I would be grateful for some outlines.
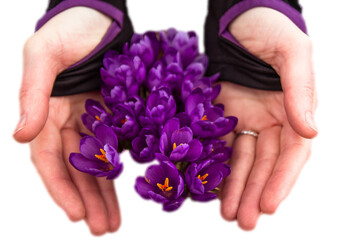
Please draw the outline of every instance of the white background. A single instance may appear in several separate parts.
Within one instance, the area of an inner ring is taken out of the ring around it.
[[[301,0],[304,7],[304,14],[314,45],[314,59],[319,99],[319,105],[316,117],[320,132],[314,141],[312,155],[302,172],[293,190],[274,215],[261,217],[255,230],[250,232],[241,231],[235,222],[227,222],[221,219],[219,201],[203,204],[186,201],[179,211],[172,213],[162,212],[161,206],[150,201],[142,200],[135,192],[133,188],[135,177],[144,174],[145,166],[139,166],[129,159],[128,153],[123,155],[125,170],[116,183],[116,187],[121,206],[122,224],[118,233],[104,235],[101,239],[212,239],[312,239],[341,239],[341,196],[340,192],[341,178],[341,130],[341,80],[340,73],[341,69],[340,30],[341,17],[340,10],[341,5],[339,1],[321,1]],[[12,133],[19,117],[18,94],[21,79],[22,59],[22,47],[26,38],[33,32],[36,21],[45,11],[47,0],[19,1],[2,2],[0,9],[0,76],[1,118],[0,131],[1,147],[0,172],[0,240],[13,239],[94,239],[84,222],[71,223],[63,212],[50,198],[30,160],[29,145],[20,145],[12,140]],[[203,52],[203,25],[206,12],[207,2],[203,0],[174,0],[170,1],[152,0],[128,0],[130,14],[137,32],[165,29],[172,27],[182,30],[195,30],[200,36],[200,47]]]

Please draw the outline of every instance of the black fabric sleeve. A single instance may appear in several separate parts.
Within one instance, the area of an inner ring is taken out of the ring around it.
[[[102,60],[104,55],[107,50],[112,49],[121,52],[123,45],[130,40],[133,34],[133,27],[131,22],[129,18],[125,0],[104,0],[102,1],[112,5],[123,12],[124,16],[122,29],[114,39],[108,44],[86,61],[75,66],[67,69],[58,75],[55,81],[51,96],[62,96],[76,94],[94,90],[99,90],[101,78],[100,73],[100,69],[102,65]],[[50,0],[47,11],[49,11],[54,8],[63,1],[59,0]]]
[[[222,16],[231,8],[236,4],[242,1],[240,0],[209,0],[208,13],[205,24],[205,49],[206,53],[209,57],[209,65],[207,73],[209,76],[220,71],[220,81],[227,81],[253,88],[267,90],[282,90],[280,80],[280,78],[273,68],[268,64],[254,56],[242,48],[219,35],[219,22]],[[301,12],[301,8],[297,0],[285,0],[283,1],[299,12]]]

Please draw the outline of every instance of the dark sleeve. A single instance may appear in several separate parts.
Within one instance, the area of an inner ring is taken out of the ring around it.
[[[130,40],[133,34],[133,28],[129,18],[125,0],[69,0],[65,1],[57,0],[50,0],[46,14],[37,22],[36,30],[42,27],[46,22],[59,13],[71,7],[82,6],[89,7],[99,11],[107,15],[114,20],[105,35],[97,47],[86,57],[68,68],[57,76],[52,92],[51,96],[62,96],[75,94],[100,89],[100,83],[101,79],[100,74],[100,68],[102,65],[102,61],[104,54],[107,50],[112,49],[120,52],[124,44]]]
[[[221,72],[220,81],[227,81],[253,88],[267,90],[282,90],[279,76],[272,67],[268,64],[249,53],[245,48],[238,43],[228,30],[228,26],[237,16],[250,9],[256,7],[268,7],[277,10],[284,14],[290,19],[304,32],[306,32],[306,27],[301,14],[302,10],[297,0],[209,0],[208,13],[205,24],[205,50],[210,60],[207,74],[211,75],[218,72]]]

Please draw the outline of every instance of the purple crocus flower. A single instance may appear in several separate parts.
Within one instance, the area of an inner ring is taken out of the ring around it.
[[[128,98],[128,96],[132,96],[134,95],[136,90],[134,89],[131,91],[127,90],[125,86],[119,85],[118,85],[111,88],[106,88],[104,85],[101,89],[101,93],[103,97],[105,104],[111,109],[113,109],[115,105],[121,103],[125,102]]]
[[[219,74],[216,74],[210,77],[197,77],[194,75],[199,73],[190,72],[192,73],[185,73],[187,74],[184,81],[183,81],[181,89],[181,97],[183,102],[186,102],[187,99],[194,89],[201,88],[203,92],[204,98],[212,102],[219,94],[221,89],[221,85],[220,84],[214,85],[212,84],[219,78]]]
[[[163,204],[163,209],[166,211],[171,211],[175,210],[180,207],[185,198],[184,194],[184,181],[181,175],[173,163],[166,161],[167,162],[162,162],[158,165],[153,165],[148,168],[146,172],[145,177],[138,177],[136,180],[135,188],[139,195],[145,199],[151,199],[158,203]]]
[[[118,104],[116,106],[117,109],[124,112],[124,111],[128,112],[137,119],[140,116],[145,114],[145,102],[142,98],[138,96],[134,96],[127,99],[124,103]]]
[[[116,178],[122,171],[123,167],[123,164],[119,162],[119,155],[117,151],[118,144],[117,137],[112,128],[102,124],[103,125],[98,125],[95,129],[95,137],[91,136],[86,136],[81,139],[80,144],[80,153],[71,153],[69,159],[69,160],[73,167],[82,172],[87,173],[93,176],[100,177],[105,177],[109,180]]]
[[[124,86],[129,97],[138,95],[139,91],[139,88],[145,79],[146,75],[146,69],[142,60],[137,56],[131,58],[125,55],[109,50],[105,55],[103,61],[103,67],[100,71],[102,79],[105,85],[104,88],[112,89],[116,86]],[[109,94],[112,95],[112,93]]]
[[[158,39],[157,38],[156,32],[148,32],[144,34],[134,34],[131,40],[130,45],[126,44],[123,49],[123,53],[128,56],[133,57],[138,56],[142,61],[145,64],[146,68],[150,68],[152,65],[156,60],[159,54],[160,48],[160,43]]]
[[[135,116],[130,112],[132,111],[122,107],[117,107],[117,108],[113,110],[112,125],[113,128],[119,139],[124,141],[130,141],[136,137],[138,135],[141,128]]]
[[[184,127],[180,128],[180,120],[177,118],[172,118],[167,121],[164,126],[161,134],[160,141],[160,152],[169,158],[172,162],[181,161],[186,161],[190,162],[198,159],[202,153],[203,147],[201,143],[198,139],[193,139],[193,134],[192,130],[188,127]]]
[[[216,198],[217,196],[215,193],[211,192],[214,189],[220,184],[222,180],[230,174],[230,168],[227,164],[216,162],[210,159],[197,164],[198,163],[193,163],[187,168],[185,176],[185,181],[187,185],[193,199],[199,201],[208,201]]]
[[[138,161],[136,162],[144,163],[148,162],[153,161],[155,157],[155,153],[159,153],[159,138],[156,130],[155,129],[147,128],[143,128],[140,132],[138,137],[134,138],[132,142],[132,148],[130,152],[134,160]]]
[[[225,146],[226,142],[224,140],[214,139],[209,139],[202,142],[203,146],[203,152],[198,161],[200,161],[208,159],[212,159],[218,162],[224,162],[228,160],[231,157],[232,153],[232,148],[230,147]]]
[[[145,84],[149,91],[151,91],[155,88],[158,88],[162,82],[165,76],[165,66],[163,62],[164,61],[157,61],[149,71],[148,74],[147,79]]]
[[[194,133],[194,135],[203,138],[218,138],[223,136],[227,134],[233,130],[237,124],[238,120],[237,118],[232,116],[228,117],[224,117],[224,110],[222,105],[217,105],[213,106],[205,97],[201,88],[196,88],[190,95],[187,99],[185,106],[185,111],[192,120],[191,127]]]
[[[164,87],[160,88],[152,91],[148,97],[146,107],[146,117],[150,118],[156,125],[161,125],[165,123],[165,121],[169,119],[175,115],[176,111],[176,103],[168,88]]]
[[[83,123],[92,133],[98,124],[104,124],[110,126],[111,122],[111,116],[104,108],[100,102],[91,99],[87,99],[85,104],[85,108],[87,112],[88,113],[84,113],[81,117]]]
[[[161,46],[161,47],[165,53],[169,48],[173,48],[180,53],[181,63],[182,61],[183,67],[189,66],[188,65],[199,55],[198,42],[198,38],[194,31],[193,33],[192,31],[188,32],[177,31],[174,29],[169,29],[168,31],[164,32],[160,32]]]

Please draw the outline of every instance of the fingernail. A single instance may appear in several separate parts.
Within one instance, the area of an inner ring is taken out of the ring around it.
[[[315,121],[314,121],[312,113],[309,111],[307,112],[306,113],[306,121],[310,128],[311,128],[315,131],[318,132],[318,131]]]
[[[16,128],[13,134],[14,135],[15,135],[19,132],[25,127],[26,121],[26,116],[25,114],[21,116],[18,123]]]

